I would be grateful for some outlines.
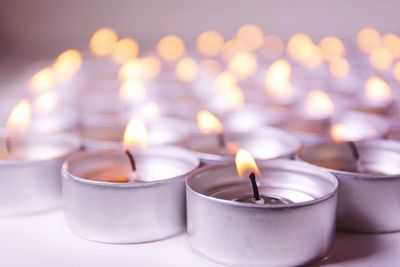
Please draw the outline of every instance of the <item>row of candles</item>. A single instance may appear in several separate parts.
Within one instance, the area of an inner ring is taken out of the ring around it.
[[[30,77],[27,90],[12,90],[13,96],[3,96],[0,117],[7,126],[3,131],[0,172],[6,179],[0,180],[0,217],[40,212],[59,207],[62,181],[63,207],[68,225],[74,233],[87,239],[109,243],[138,243],[164,239],[184,231],[186,224],[190,243],[194,251],[208,260],[232,266],[296,266],[324,259],[329,253],[335,233],[336,215],[339,228],[352,231],[373,233],[399,230],[398,207],[400,144],[396,139],[399,133],[398,100],[397,86],[400,81],[400,38],[393,34],[381,35],[376,29],[366,28],[357,34],[356,43],[360,51],[344,43],[337,37],[329,36],[316,43],[306,34],[294,34],[286,44],[276,35],[265,35],[258,26],[250,24],[240,28],[234,38],[226,41],[218,32],[208,31],[199,35],[193,48],[187,49],[182,39],[173,35],[162,38],[157,44],[156,53],[148,52],[141,55],[138,42],[131,38],[120,38],[111,28],[102,28],[95,32],[89,43],[90,53],[81,54],[78,50],[68,50],[59,55],[56,60]],[[29,97],[20,101],[21,92]]]

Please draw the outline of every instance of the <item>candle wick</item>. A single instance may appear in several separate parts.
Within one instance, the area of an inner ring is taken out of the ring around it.
[[[217,135],[218,141],[218,143],[219,147],[224,148],[222,147],[226,147],[226,143],[224,134],[222,133],[221,133]]]
[[[256,177],[254,172],[251,172],[249,176],[250,181],[251,181],[253,192],[254,200],[258,201],[259,200],[260,200],[259,192],[258,187],[256,181]]]
[[[360,155],[357,147],[354,142],[351,141],[347,142],[347,143],[351,151],[353,156],[356,161],[359,161],[360,157]]]
[[[7,153],[11,153],[12,148],[11,145],[11,141],[9,136],[5,137],[5,143],[6,151]]]
[[[134,158],[132,154],[129,150],[125,150],[125,152],[129,159],[131,167],[133,172],[136,172],[136,163]]]

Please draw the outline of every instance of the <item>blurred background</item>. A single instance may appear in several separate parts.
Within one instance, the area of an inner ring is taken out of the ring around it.
[[[398,32],[400,25],[399,12],[400,2],[396,0],[377,1],[373,0],[338,0],[332,1],[310,0],[282,0],[278,1],[268,0],[254,0],[250,1],[238,0],[204,0],[200,1],[158,0],[139,1],[135,0],[71,0],[67,1],[39,0],[32,1],[22,0],[0,0],[0,60],[24,62],[33,60],[54,58],[59,52],[69,48],[84,48],[93,32],[100,27],[108,26],[116,29],[120,36],[131,36],[138,40],[143,48],[153,48],[158,40],[164,35],[173,33],[182,36],[186,42],[192,42],[198,34],[207,29],[214,29],[229,37],[233,36],[238,27],[246,23],[254,23],[260,25],[266,33],[272,33],[286,38],[296,32],[306,32],[317,40],[324,36],[331,34],[346,40],[353,40],[357,32],[362,28],[368,26],[374,27],[382,32]]]

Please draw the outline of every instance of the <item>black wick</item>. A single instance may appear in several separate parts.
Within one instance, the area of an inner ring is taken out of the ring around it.
[[[358,161],[360,159],[360,155],[358,150],[357,147],[354,142],[351,141],[347,142],[347,143],[350,149],[355,160]]]
[[[220,146],[221,148],[226,146],[226,144],[225,137],[223,133],[221,133],[217,135],[218,141],[219,148]]]
[[[136,163],[134,158],[132,154],[129,150],[125,150],[125,152],[129,159],[131,167],[133,172],[136,172]]]
[[[254,172],[251,172],[249,176],[250,181],[251,181],[253,192],[254,200],[260,200],[259,192],[258,187],[256,181],[256,177]]]

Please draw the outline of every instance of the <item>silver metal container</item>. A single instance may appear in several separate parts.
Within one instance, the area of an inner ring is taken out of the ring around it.
[[[23,139],[14,140],[11,144],[12,150],[8,152],[4,150],[0,151],[0,217],[23,215],[47,211],[59,207],[61,203],[61,167],[66,156],[79,149],[80,143],[79,137],[75,134],[70,134],[64,133],[42,136],[28,136]],[[2,139],[0,147],[5,148],[4,138]]]
[[[287,160],[273,160],[259,165],[260,175],[258,182],[261,197],[278,201],[278,204],[264,204],[246,203],[245,200],[252,198],[250,182],[239,180],[234,164],[204,166],[190,175],[186,183],[188,231],[189,240],[193,250],[202,257],[213,262],[229,266],[295,266],[304,265],[324,259],[329,255],[335,232],[335,220],[338,182],[334,176],[319,168],[306,163]]]
[[[284,129],[296,136],[304,145],[311,145],[329,142],[332,141],[331,130],[333,125],[340,124],[348,129],[348,136],[346,141],[357,141],[384,137],[389,133],[390,127],[389,123],[380,117],[375,115],[354,111],[347,111],[339,114],[330,119],[318,120],[308,120],[294,117],[277,126]]]
[[[131,171],[128,158],[122,151],[106,150],[102,151],[82,152],[68,158],[63,167],[63,195],[65,216],[68,225],[75,234],[89,240],[108,243],[139,243],[160,240],[177,234],[185,230],[185,181],[187,174],[199,166],[199,161],[193,153],[177,147],[162,147],[149,149],[142,154],[135,155],[137,173],[140,177],[140,181],[120,182],[111,182],[101,179],[110,175],[116,178]]]
[[[280,158],[293,158],[296,152],[301,146],[300,142],[292,135],[282,130],[271,127],[264,127],[250,132],[229,132],[224,135],[226,145],[222,148],[218,143],[219,141],[218,136],[198,133],[194,133],[188,136],[181,144],[188,149],[195,152],[201,160],[203,164],[207,164],[227,162],[233,162],[235,153],[238,148],[243,148],[250,152],[256,160],[266,160]]]
[[[300,159],[322,167],[334,174],[338,179],[340,184],[339,189],[338,212],[338,228],[345,230],[369,233],[379,233],[396,231],[400,230],[400,142],[391,140],[372,140],[355,143],[360,155],[360,159],[357,164],[348,145],[344,144],[324,144],[303,149],[299,154]]]
[[[161,118],[155,122],[147,125],[148,131],[148,141],[150,146],[155,146],[176,144],[182,141],[193,129],[193,124],[179,119],[165,117],[167,118]],[[82,141],[85,149],[90,150],[113,149],[122,149],[122,142],[124,130],[126,125],[117,124],[115,125],[105,126],[95,125],[86,127],[81,129]]]

